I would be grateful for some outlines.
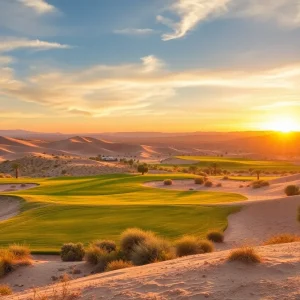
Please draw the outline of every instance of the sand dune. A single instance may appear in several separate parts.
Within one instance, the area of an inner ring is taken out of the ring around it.
[[[238,263],[231,263],[226,261],[229,251],[223,251],[210,254],[192,256],[165,262],[89,276],[71,281],[69,287],[70,291],[81,291],[81,299],[102,299],[109,300],[116,299],[120,300],[125,299],[174,300],[193,299],[191,300],[212,299],[216,300],[225,299],[237,300],[244,299],[295,299],[299,299],[299,288],[300,278],[299,274],[300,262],[299,258],[300,248],[300,243],[258,247],[257,252],[263,257],[263,263],[254,266]],[[34,294],[28,291],[5,299],[29,300]],[[41,295],[53,293],[53,287],[48,287],[39,291]],[[28,267],[24,277],[38,267]],[[23,281],[19,278],[17,282],[24,282]],[[50,271],[47,275],[52,276]]]

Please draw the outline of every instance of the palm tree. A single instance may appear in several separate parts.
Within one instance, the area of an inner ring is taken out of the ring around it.
[[[20,164],[18,163],[14,163],[12,166],[13,170],[15,170],[15,174],[16,180],[19,176],[19,174]]]

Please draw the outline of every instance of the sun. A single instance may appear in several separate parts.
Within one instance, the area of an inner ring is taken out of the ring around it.
[[[291,132],[298,131],[300,127],[299,123],[294,119],[291,117],[275,117],[272,121],[266,123],[265,122],[264,129],[269,130],[285,133],[289,133]]]

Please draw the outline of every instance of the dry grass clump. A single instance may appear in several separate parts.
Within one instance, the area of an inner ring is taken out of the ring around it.
[[[154,235],[152,232],[148,231],[144,231],[140,229],[136,228],[129,228],[122,233],[120,239],[120,248],[127,258],[130,258],[130,256],[133,250],[134,246],[141,244],[147,239],[153,237]]]
[[[0,277],[5,275],[14,270],[18,267],[21,266],[30,265],[32,262],[30,252],[27,246],[25,246],[14,244],[16,245],[12,245],[7,249],[0,249]]]
[[[171,249],[170,244],[166,241],[158,237],[154,236],[148,238],[143,242],[134,246],[131,255],[131,261],[132,261],[134,265],[144,265],[156,262],[168,260],[172,258],[173,258]]]
[[[231,251],[228,257],[228,260],[231,262],[236,261],[245,263],[249,264],[254,263],[259,263],[263,260],[261,258],[252,247],[242,247],[238,249],[236,249]]]
[[[211,252],[215,249],[214,248],[213,244],[209,241],[204,240],[200,240],[193,236],[185,236],[175,242],[175,246],[176,254],[179,257],[191,255],[200,254]]]
[[[165,185],[169,186],[173,184],[173,181],[170,179],[165,179],[164,181],[164,185]]]
[[[203,177],[197,177],[199,178],[195,178],[195,181],[194,179],[195,184],[199,184],[200,185],[204,184],[205,181]]]
[[[224,239],[224,234],[221,232],[214,230],[210,231],[209,231],[206,236],[207,239],[213,242],[219,243],[223,243]]]
[[[82,243],[76,243],[78,244],[72,243],[65,243],[61,248],[61,257],[62,261],[68,262],[73,261],[82,261],[84,257],[85,253],[85,251]]]
[[[264,242],[264,245],[283,244],[286,243],[300,242],[300,237],[295,235],[289,234],[282,234],[280,235],[274,236]]]
[[[117,260],[110,262],[105,269],[106,272],[111,271],[127,268],[133,267],[133,264],[130,262],[122,260]]]
[[[207,187],[212,187],[213,185],[213,183],[211,181],[207,180],[206,182],[205,180],[204,186]]]
[[[264,187],[270,186],[270,183],[268,181],[262,180],[257,180],[252,182],[252,186],[255,190],[256,189]]]
[[[299,195],[300,193],[300,188],[296,185],[290,185],[286,187],[284,191],[287,196],[292,196]]]
[[[116,251],[117,247],[115,242],[110,240],[97,240],[92,243],[95,246],[108,252]]]
[[[0,296],[7,296],[13,294],[12,289],[7,285],[0,285]]]

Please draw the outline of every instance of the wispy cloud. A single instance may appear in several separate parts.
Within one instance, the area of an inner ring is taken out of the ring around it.
[[[39,74],[22,81],[15,78],[13,68],[0,68],[0,94],[17,99],[21,101],[37,103],[67,114],[87,116],[130,115],[139,115],[141,111],[158,111],[162,113],[169,112],[175,99],[180,99],[179,94],[192,88],[211,88],[215,90],[222,90],[222,94],[227,95],[233,102],[231,95],[234,89],[237,104],[242,102],[248,107],[267,105],[274,102],[274,93],[278,99],[285,97],[284,101],[294,101],[293,95],[299,95],[300,73],[300,65],[292,65],[287,67],[268,70],[261,70],[248,72],[232,71],[184,70],[177,72],[171,71],[161,60],[152,55],[140,59],[141,63],[122,65],[101,65],[91,68],[67,72],[62,70]],[[245,104],[237,95],[246,95],[251,95]],[[209,103],[214,103],[209,97],[205,101]]]
[[[115,35],[116,34],[125,35],[134,35],[138,36],[145,35],[153,34],[155,31],[153,29],[147,28],[126,28],[124,29],[120,29],[114,30]]]
[[[35,11],[40,14],[51,13],[56,11],[56,8],[52,5],[43,0],[16,0],[21,3],[27,7],[31,8]]]
[[[175,22],[173,18],[168,18],[162,15],[157,15],[157,20],[161,23],[171,28],[174,32],[163,34],[161,38],[165,41],[184,37],[187,33],[196,28],[198,24],[207,20],[225,15],[228,18],[239,18],[243,17],[252,18],[256,18],[264,20],[274,20],[280,24],[286,26],[300,26],[300,0],[226,0],[172,0],[170,6],[165,10],[169,13],[175,14],[180,20]]]
[[[165,34],[161,37],[165,41],[180,38],[186,35],[186,33],[195,28],[198,24],[198,23],[207,19],[223,13],[227,10],[226,5],[232,0],[176,0],[168,9],[169,11],[178,15],[180,19],[178,23],[174,21],[161,15],[157,16],[157,20],[167,26],[174,30],[172,33]]]
[[[66,49],[71,47],[68,45],[61,44],[57,43],[38,40],[32,40],[24,38],[4,37],[2,37],[0,41],[0,53],[12,51],[18,49],[24,49],[24,48],[40,50],[62,49]]]

